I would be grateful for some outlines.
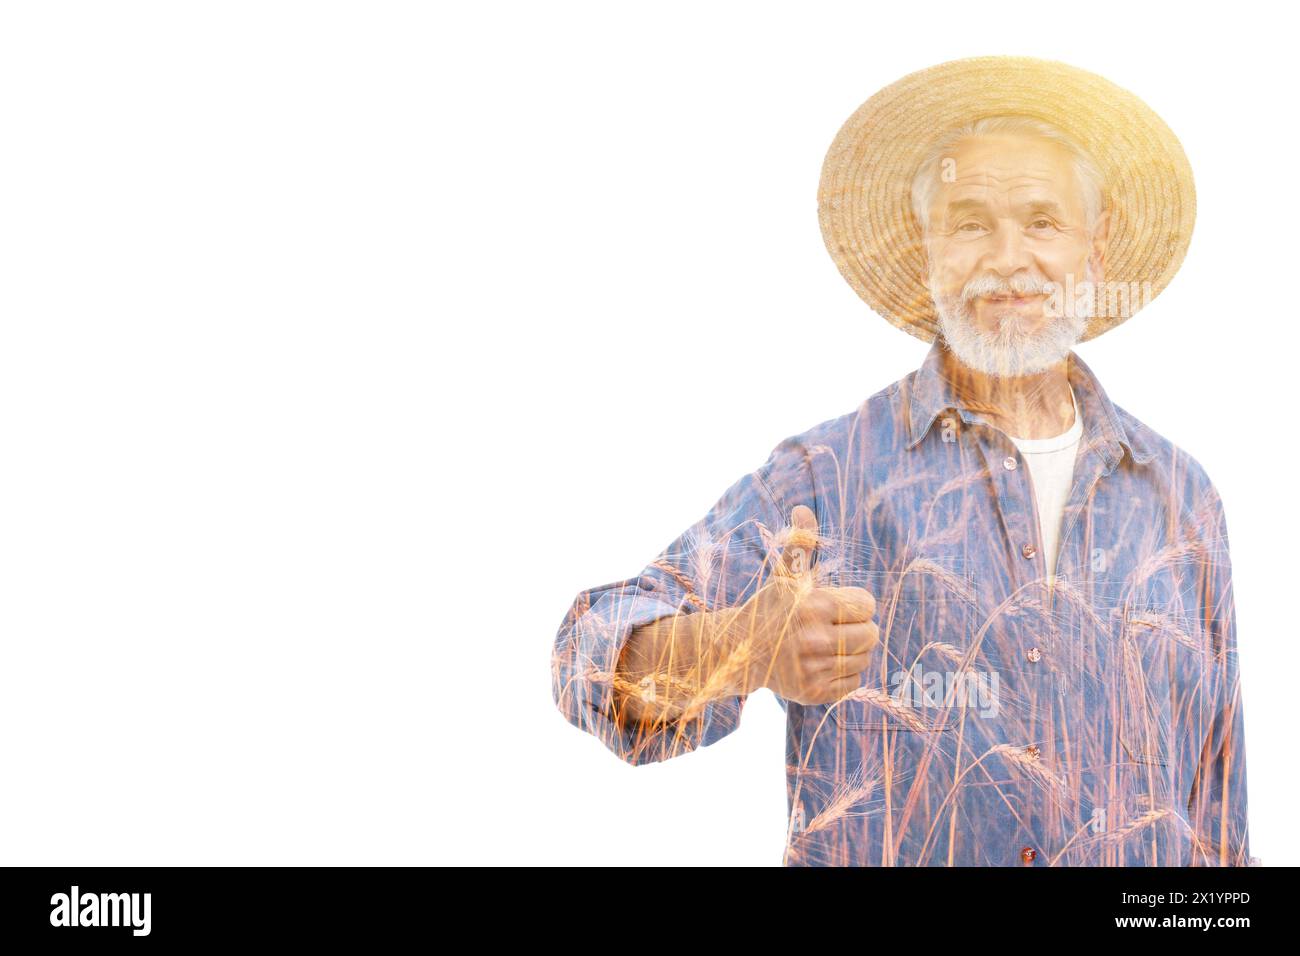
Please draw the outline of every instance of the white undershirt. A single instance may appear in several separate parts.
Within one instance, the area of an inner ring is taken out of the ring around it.
[[[1070,392],[1075,411],[1073,425],[1062,434],[1048,438],[1028,439],[1009,436],[1021,453],[1029,468],[1034,494],[1037,499],[1048,581],[1053,581],[1063,512],[1071,489],[1077,449],[1083,432],[1083,424],[1077,400],[1071,387]]]

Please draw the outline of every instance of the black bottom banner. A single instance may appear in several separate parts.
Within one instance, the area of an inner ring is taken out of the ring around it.
[[[1193,935],[1231,948],[1263,930],[1282,934],[1296,914],[1282,915],[1291,898],[1289,869],[1259,867],[1224,869],[1002,869],[734,870],[725,873],[665,868],[593,872],[580,868],[289,868],[8,868],[0,901],[0,941],[146,946],[152,941],[212,943],[285,940],[372,944],[452,933],[502,944],[516,932],[522,937],[593,931],[665,934],[685,929],[711,936],[767,937],[771,934],[839,934],[865,933],[863,942],[926,946],[961,941],[1017,945],[1034,940],[1075,941],[1102,936],[1148,946],[1164,941],[1180,946]]]

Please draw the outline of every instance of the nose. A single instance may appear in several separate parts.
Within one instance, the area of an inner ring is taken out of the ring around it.
[[[1018,224],[1001,221],[991,234],[991,247],[986,257],[985,268],[1007,278],[1019,271],[1032,269],[1033,262]]]

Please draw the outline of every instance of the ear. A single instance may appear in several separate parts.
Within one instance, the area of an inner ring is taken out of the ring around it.
[[[1106,209],[1099,216],[1093,228],[1090,240],[1090,261],[1093,266],[1098,281],[1104,281],[1105,275],[1105,262],[1111,223],[1111,209]]]
[[[928,234],[923,234],[920,244],[921,252],[921,260],[922,280],[928,292],[933,273],[933,261],[931,249],[931,241]]]

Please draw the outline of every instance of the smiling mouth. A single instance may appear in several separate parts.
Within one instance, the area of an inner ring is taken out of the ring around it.
[[[995,304],[1006,304],[1019,305],[1026,304],[1040,297],[1037,295],[1001,295],[997,296],[987,296],[983,297],[987,302]]]

